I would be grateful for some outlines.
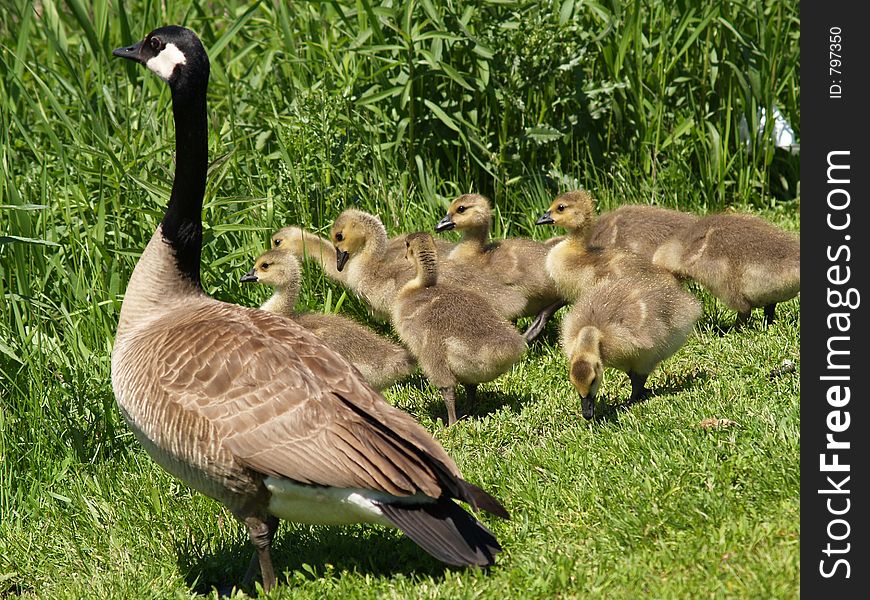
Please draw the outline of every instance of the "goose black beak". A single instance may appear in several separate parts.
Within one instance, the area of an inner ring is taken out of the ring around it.
[[[536,225],[549,224],[554,224],[555,222],[551,216],[551,212],[547,210],[535,223]]]
[[[588,420],[590,420],[594,418],[595,399],[594,396],[589,396],[581,398],[581,405],[583,417]]]
[[[339,272],[342,271],[349,258],[349,252],[343,251],[336,247],[336,267]]]
[[[255,273],[255,269],[253,268],[241,277],[240,282],[257,282],[258,278]]]
[[[141,50],[144,40],[133,45],[126,47],[117,48],[112,51],[112,54],[117,57],[125,58],[143,64],[145,63],[141,54]]]
[[[450,214],[448,214],[435,226],[435,231],[438,232],[448,231],[454,229],[455,225]]]

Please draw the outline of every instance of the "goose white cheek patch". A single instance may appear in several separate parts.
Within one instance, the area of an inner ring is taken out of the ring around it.
[[[168,81],[177,65],[186,63],[186,57],[174,44],[168,43],[160,53],[146,62],[146,66],[164,80]]]

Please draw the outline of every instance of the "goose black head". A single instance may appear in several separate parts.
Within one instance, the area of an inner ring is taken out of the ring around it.
[[[145,66],[167,82],[173,90],[182,89],[191,85],[201,85],[208,80],[209,70],[209,62],[207,54],[200,40],[193,31],[179,26],[171,25],[153,30],[141,41],[133,45],[115,49],[113,55],[135,61]]]

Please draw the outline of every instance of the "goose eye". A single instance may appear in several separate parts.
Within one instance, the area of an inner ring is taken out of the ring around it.
[[[463,205],[458,207],[457,210],[458,213],[464,213],[466,209],[466,206]]]
[[[270,263],[266,262],[265,262],[260,265],[259,269],[265,271],[269,269]]]
[[[161,40],[157,37],[152,37],[149,41],[149,46],[150,44],[151,48],[158,51],[161,50],[163,45]]]
[[[278,238],[279,239],[274,239],[273,242],[274,246],[277,247],[281,245],[282,239]]]
[[[344,240],[344,237],[342,233],[340,232],[339,232],[335,234],[335,239],[340,242]]]
[[[560,204],[559,206],[558,204],[557,210],[558,212],[562,212],[564,211],[566,207],[564,204]]]

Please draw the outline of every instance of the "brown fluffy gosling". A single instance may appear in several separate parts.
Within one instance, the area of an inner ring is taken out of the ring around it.
[[[700,217],[696,214],[653,206],[643,205],[624,205],[613,210],[600,214],[592,227],[589,239],[589,246],[620,248],[639,254],[651,260],[656,250],[673,234],[691,227]]]
[[[288,317],[315,334],[328,346],[343,356],[358,369],[364,378],[376,389],[384,389],[413,372],[416,366],[415,360],[405,348],[381,336],[358,322],[338,314],[296,313],[295,308],[301,286],[301,272],[298,259],[288,252],[280,250],[270,250],[258,257],[253,267],[241,278],[241,282],[257,282],[274,288],[274,294],[259,308]]]
[[[331,238],[335,248],[338,271],[347,271],[346,286],[363,298],[377,315],[389,315],[399,289],[415,276],[414,266],[406,260],[392,260],[386,230],[379,217],[357,209],[347,209],[340,214],[331,227]],[[514,318],[520,313],[526,302],[521,293],[488,278],[484,275],[463,265],[439,261],[439,268],[443,282],[469,289],[480,295],[491,304],[498,313],[506,318]]]
[[[539,334],[552,314],[565,304],[557,292],[554,282],[545,269],[546,257],[550,247],[543,243],[525,238],[510,238],[496,241],[490,240],[491,210],[490,201],[484,196],[477,194],[466,194],[453,199],[444,218],[434,227],[437,232],[456,230],[462,232],[462,239],[447,256],[448,260],[477,270],[490,278],[519,291],[525,299],[526,303],[519,316],[536,316],[537,318],[524,336],[530,342]]]
[[[676,282],[669,282],[654,278],[627,277],[607,280],[590,288],[562,319],[561,345],[570,362],[569,378],[581,398],[583,417],[593,419],[595,402],[605,366],[622,370],[628,374],[632,387],[629,404],[642,399],[648,392],[645,386],[648,376],[659,363],[676,352],[685,342],[701,312],[700,303]]]
[[[690,278],[701,284],[730,308],[738,313],[735,326],[739,328],[749,319],[752,309],[763,307],[767,325],[774,321],[776,304],[793,298],[800,292],[800,243],[798,235],[783,230],[754,215],[724,213],[704,216],[690,227],[679,231],[660,247],[653,257],[654,263],[673,272],[679,276]]]
[[[653,277],[669,282],[677,281],[672,275],[663,269],[654,266],[651,261],[637,254],[615,248],[594,247],[589,244],[589,235],[595,220],[595,203],[585,190],[563,193],[555,199],[548,210],[537,220],[536,224],[552,224],[567,229],[566,239],[551,248],[546,258],[546,269],[554,281],[561,296],[569,301],[577,301],[587,289],[606,279],[632,276],[640,278]]]
[[[466,389],[470,405],[475,400],[477,384],[490,381],[507,371],[522,355],[526,348],[525,339],[510,323],[495,312],[486,300],[474,293],[448,284],[439,283],[436,251],[432,236],[426,232],[408,235],[406,256],[414,266],[416,277],[402,287],[397,296],[392,315],[393,325],[400,338],[416,357],[424,374],[442,393],[448,411],[448,426],[457,421],[454,387],[461,382]]]

